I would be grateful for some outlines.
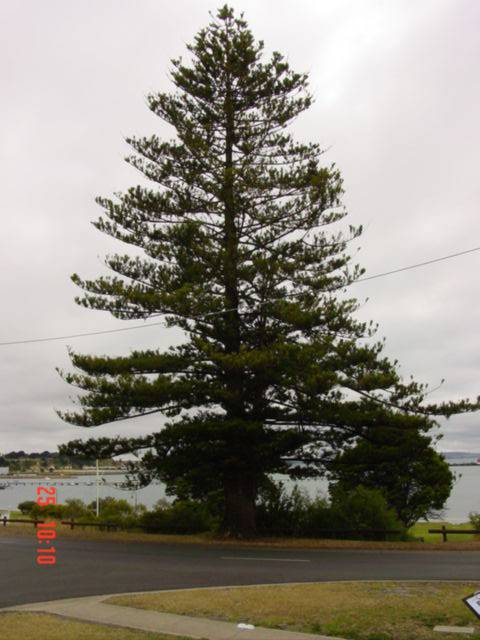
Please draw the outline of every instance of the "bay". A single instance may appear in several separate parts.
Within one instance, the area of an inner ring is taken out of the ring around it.
[[[28,500],[37,500],[36,487],[56,485],[57,491],[57,499],[60,504],[71,498],[78,498],[89,504],[96,499],[96,475],[84,475],[63,479],[53,479],[48,477],[31,479],[1,479],[1,475],[6,473],[7,469],[0,469],[0,485],[7,485],[5,489],[0,489],[0,511],[10,511],[16,509],[20,502]],[[480,512],[480,465],[454,468],[456,480],[452,493],[442,513],[436,520],[443,520],[455,523],[466,522],[470,511]],[[132,505],[136,502],[150,508],[161,498],[166,497],[164,484],[152,484],[138,491],[124,490],[118,486],[125,479],[123,474],[100,475],[100,497],[111,497],[127,499]],[[326,480],[306,480],[295,483],[311,496],[326,495],[328,488]],[[289,490],[294,484],[286,477],[277,476],[275,480],[282,480]]]

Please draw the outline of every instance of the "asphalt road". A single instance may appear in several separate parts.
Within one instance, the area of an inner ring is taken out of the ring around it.
[[[31,538],[9,538],[1,536],[0,541],[0,607],[72,597],[134,591],[208,586],[360,579],[462,579],[480,582],[480,552],[428,552],[328,550],[282,550],[183,545],[97,542],[73,540],[56,540],[57,564],[53,566],[37,566],[36,561],[36,541]]]

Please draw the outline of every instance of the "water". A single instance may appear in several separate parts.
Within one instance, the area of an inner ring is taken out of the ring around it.
[[[0,510],[15,510],[20,502],[28,500],[36,500],[36,487],[41,486],[48,486],[54,484],[57,488],[58,503],[63,503],[70,498],[78,498],[88,503],[96,499],[95,475],[84,475],[66,479],[34,479],[8,480],[9,487],[0,491]],[[457,478],[453,491],[439,520],[444,520],[454,523],[466,522],[470,511],[480,511],[480,466],[454,467]],[[166,498],[165,487],[161,484],[153,484],[137,491],[127,491],[114,486],[124,479],[123,474],[101,476],[100,498],[109,496],[126,499],[133,505],[136,502],[150,508],[161,498]],[[327,495],[327,482],[322,479],[317,480],[306,480],[298,482],[299,486],[307,491],[310,496]],[[287,479],[283,478],[287,487],[292,483]],[[5,473],[5,469],[0,469],[0,474]]]
[[[20,502],[37,499],[36,487],[55,485],[57,489],[57,502],[62,505],[68,499],[76,498],[88,503],[96,500],[96,475],[83,475],[74,477],[53,479],[48,477],[33,479],[9,479],[7,488],[0,491],[0,510],[15,510]],[[123,481],[125,477],[123,474],[105,475],[100,474],[100,486],[99,491],[100,499],[109,496],[128,500],[132,504],[143,504],[150,509],[158,499],[166,497],[164,485],[160,484],[152,484],[136,491],[125,490],[115,486]],[[0,485],[5,484],[6,480],[0,480]]]

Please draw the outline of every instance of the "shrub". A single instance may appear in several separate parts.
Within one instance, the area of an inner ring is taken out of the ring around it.
[[[76,519],[91,519],[94,515],[83,501],[79,499],[69,499],[63,504],[41,506],[34,502],[29,514],[39,519],[50,518],[59,520],[75,518]]]
[[[91,518],[93,514],[92,512],[82,500],[78,499],[68,499],[65,504],[63,510],[62,518],[70,519],[73,518],[77,519],[82,518]]]
[[[307,512],[310,506],[310,498],[295,485],[290,494],[286,490],[283,482],[276,483],[268,479],[260,489],[256,512],[257,529],[261,534],[280,535],[302,535]]]
[[[36,502],[31,500],[27,500],[22,502],[18,504],[18,510],[24,515],[30,514],[33,508],[36,504]]]
[[[471,512],[469,515],[469,520],[473,528],[477,530],[480,530],[480,513],[478,512]]]
[[[99,502],[99,511],[100,509],[99,521],[108,522],[124,525],[128,523],[131,524],[136,522],[135,508],[125,499],[118,499],[111,497],[101,498]],[[96,507],[96,503],[95,501],[89,504],[90,513],[95,514]]]
[[[350,538],[354,537],[380,539],[385,536],[380,533],[366,533],[366,530],[396,530],[401,533],[386,535],[387,538],[405,537],[404,528],[393,510],[388,507],[386,500],[380,491],[359,486],[354,491],[347,491],[338,487],[333,488],[330,502],[323,497],[312,499],[296,487],[288,495],[282,482],[276,485],[271,481],[262,488],[257,508],[257,524],[259,532],[264,535],[287,535],[323,538],[327,537]]]
[[[308,537],[328,537],[329,534],[325,532],[339,526],[335,519],[335,515],[332,510],[331,506],[326,498],[319,497],[310,501],[307,512],[304,519],[301,535]]]
[[[405,527],[400,521],[394,510],[388,507],[388,503],[380,490],[374,489],[368,489],[360,485],[351,492],[339,487],[332,487],[331,507],[333,528],[347,529],[352,531],[373,530],[398,530],[400,534],[390,534],[385,537],[405,537]],[[381,533],[367,536],[375,539],[384,537]]]
[[[30,515],[38,519],[50,518],[55,519],[63,519],[65,516],[65,512],[66,506],[58,504],[54,505],[41,506],[35,503],[30,512]]]
[[[202,503],[185,500],[183,501],[178,501],[172,505],[165,506],[161,505],[160,508],[147,512],[140,517],[140,524],[152,532],[187,534],[199,533],[211,530],[216,526],[215,520],[210,514],[207,507]]]

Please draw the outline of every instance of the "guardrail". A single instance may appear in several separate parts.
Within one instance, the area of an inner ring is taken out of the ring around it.
[[[480,530],[476,530],[472,529],[473,530],[457,529],[448,529],[444,526],[440,529],[430,529],[427,531],[431,534],[442,534],[443,542],[447,542],[447,536],[450,534],[463,534],[476,535],[480,535]]]
[[[38,524],[43,524],[44,521],[35,519],[36,520],[26,519],[11,519],[4,516],[0,521],[2,522],[4,527],[6,527],[8,522],[9,523],[22,523],[33,524],[36,529]]]

